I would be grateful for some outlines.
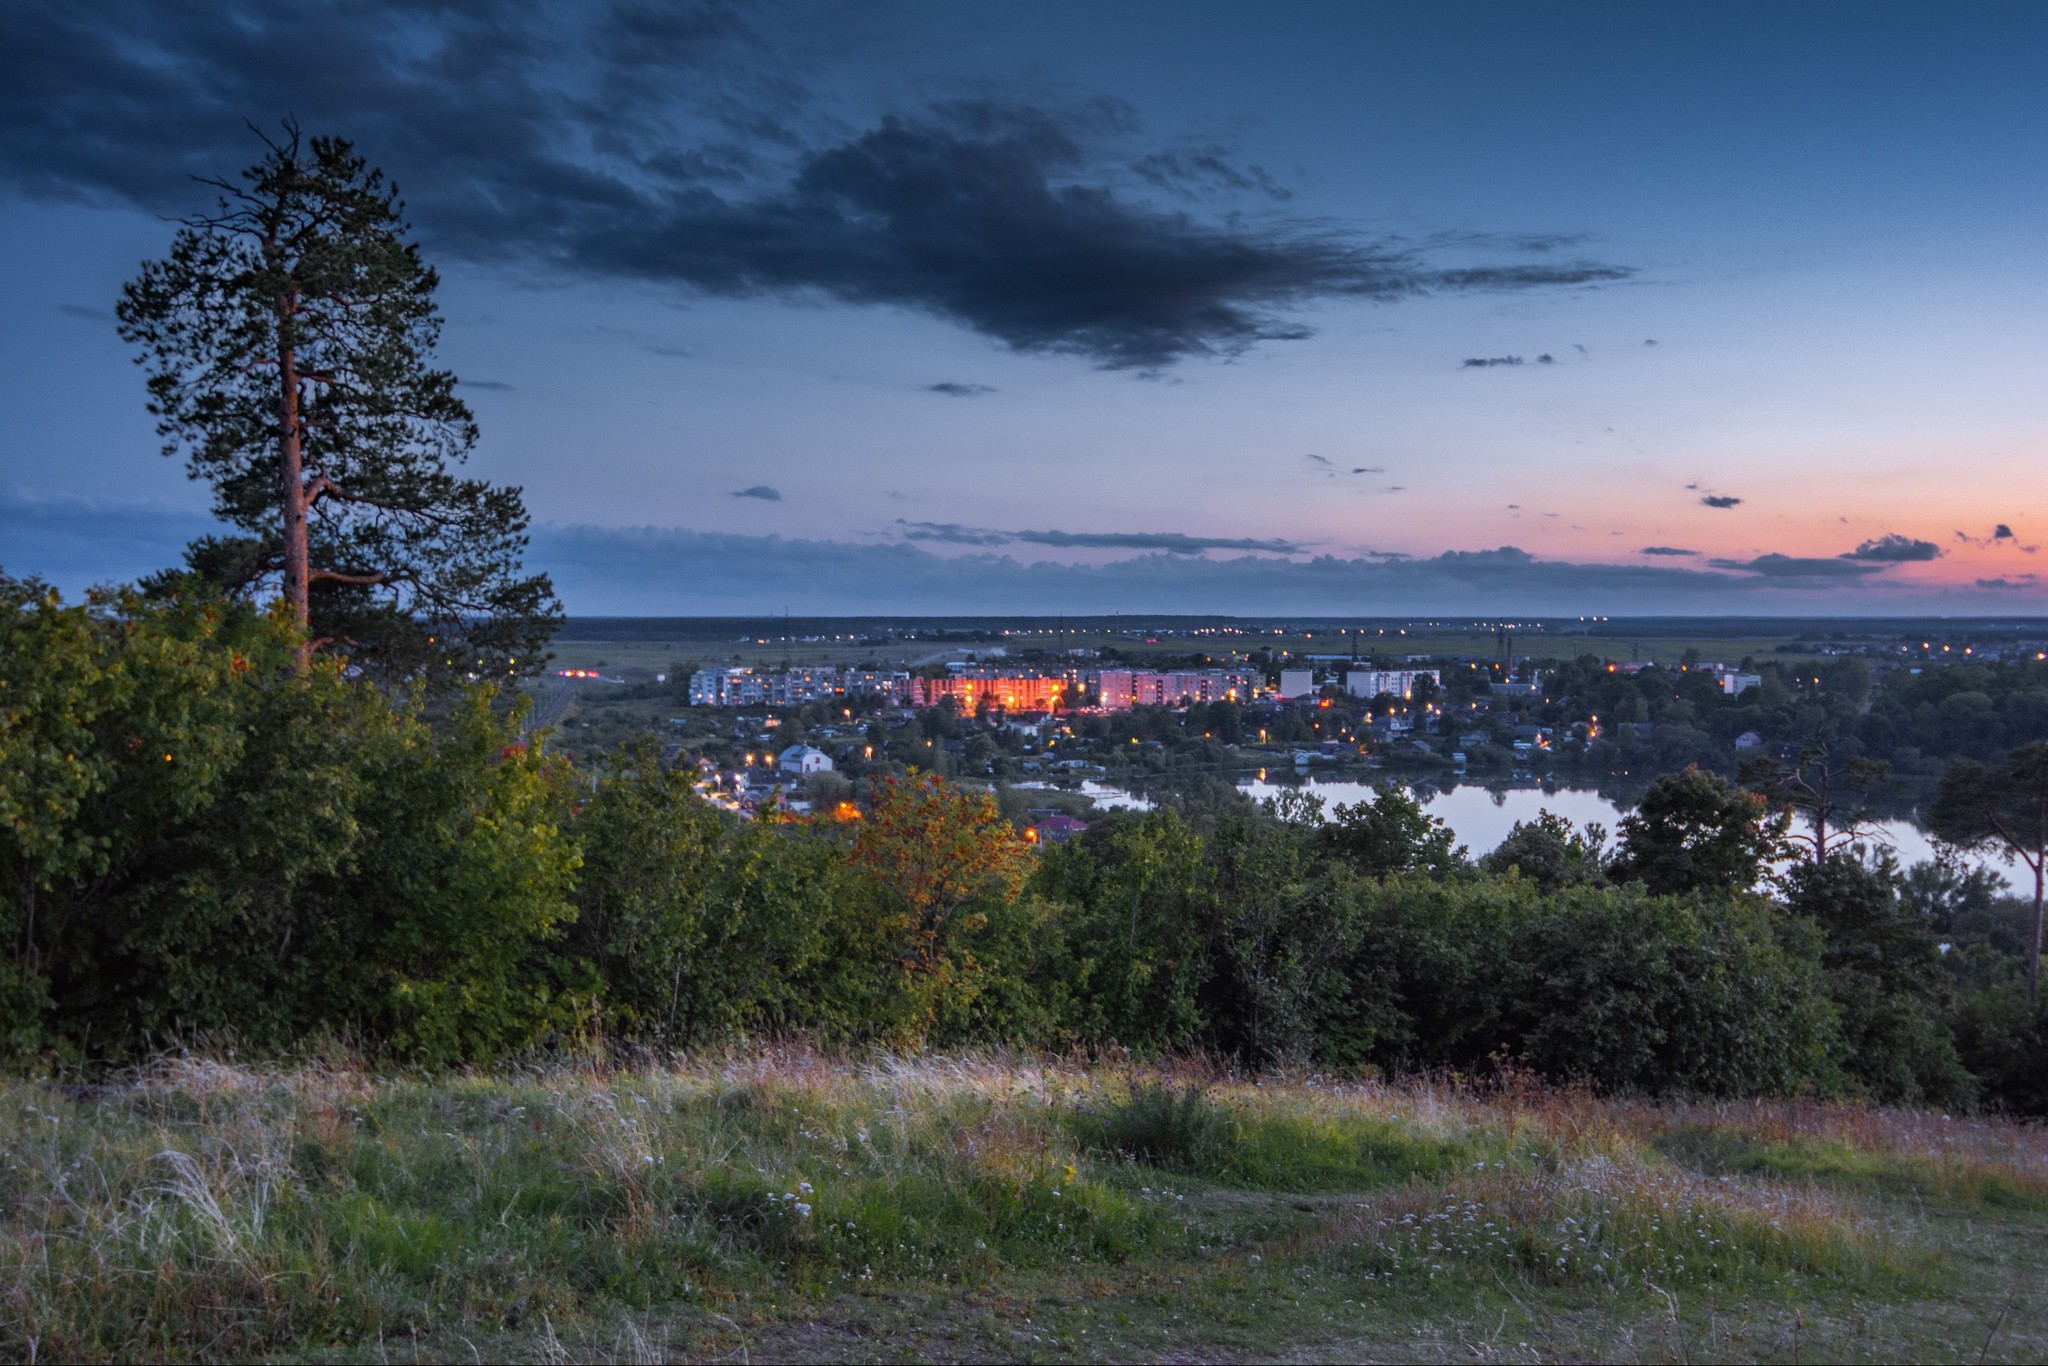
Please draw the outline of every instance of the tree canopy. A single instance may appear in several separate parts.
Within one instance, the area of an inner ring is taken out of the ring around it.
[[[1786,820],[1772,814],[1764,797],[1735,788],[1717,776],[1693,767],[1659,777],[1651,786],[1636,811],[1620,821],[1621,844],[1611,870],[1617,881],[1642,881],[1652,893],[1677,894],[1698,891],[1732,891],[1754,887],[1777,848]]]
[[[2039,1003],[2039,965],[2043,944],[2044,882],[2048,882],[2048,741],[2037,741],[2013,750],[2004,760],[1991,768],[1972,760],[1962,760],[1949,768],[1928,818],[1929,826],[1941,840],[1965,848],[1997,847],[2021,859],[2034,873],[2032,946],[2027,971],[2029,1004]]]

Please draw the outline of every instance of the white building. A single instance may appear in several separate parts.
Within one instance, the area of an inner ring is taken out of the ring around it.
[[[831,771],[834,767],[832,759],[822,751],[807,745],[799,745],[788,748],[781,753],[778,760],[779,768],[785,773],[806,776],[818,772]]]
[[[1312,696],[1317,692],[1313,670],[1305,669],[1286,669],[1281,672],[1278,693],[1282,699],[1291,700]]]
[[[1724,694],[1731,696],[1739,695],[1750,688],[1761,686],[1762,678],[1756,674],[1730,672],[1721,675],[1720,682]]]
[[[1105,670],[1093,675],[1099,705],[1106,710],[1125,710],[1138,705],[1185,706],[1194,702],[1249,701],[1257,694],[1260,678],[1248,670],[1222,670],[1163,672]]]
[[[914,683],[907,672],[800,667],[773,674],[755,672],[752,668],[701,669],[691,677],[690,692],[691,705],[738,707],[764,706],[788,707],[852,696],[878,696],[899,703],[911,700]]]
[[[1346,674],[1346,689],[1353,696],[1370,699],[1385,693],[1402,700],[1411,700],[1416,680],[1426,677],[1434,684],[1441,684],[1437,669],[1402,669],[1398,670],[1352,670]]]

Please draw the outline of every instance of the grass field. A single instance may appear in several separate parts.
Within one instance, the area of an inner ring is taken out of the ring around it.
[[[0,1088],[0,1357],[33,1361],[158,1358],[561,1360],[1267,1359],[2038,1360],[2048,1355],[2048,1316],[2035,1293],[2048,1256],[2048,1133],[1998,1122],[1815,1103],[1649,1104],[1520,1085],[1368,1085],[984,1058],[842,1062],[787,1048],[616,1070],[564,1064],[488,1077],[384,1079],[349,1064],[273,1071],[207,1061],[170,1061],[120,1084],[80,1090],[15,1081]]]
[[[912,639],[856,644],[828,639],[786,641],[776,634],[743,641],[722,631],[715,636],[680,620],[648,635],[606,634],[607,623],[570,622],[551,644],[556,667],[601,669],[632,682],[645,682],[683,662],[704,665],[735,663],[772,668],[783,664],[847,666],[871,661],[887,668],[963,655],[983,646]],[[1260,647],[1296,654],[1381,655],[1392,660],[1411,655],[1493,659],[1501,653],[1493,633],[1471,626],[1369,628],[1356,636],[1325,630],[1191,638],[1167,634],[1151,639],[1116,628],[1074,627],[1054,636],[1018,635],[1007,643],[1014,649],[1112,648],[1134,662],[1209,651],[1219,662]],[[1690,648],[1703,658],[1733,665],[1748,655],[1794,660],[1811,657],[1810,653],[1777,654],[1795,632],[1772,632],[1767,623],[1751,622],[1726,632],[1643,631],[1635,638],[1596,636],[1570,630],[1524,631],[1513,638],[1516,658],[1572,658],[1589,653],[1605,659],[1677,663]]]

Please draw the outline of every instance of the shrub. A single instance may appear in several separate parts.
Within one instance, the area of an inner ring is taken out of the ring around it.
[[[1754,896],[1661,898],[1637,889],[1564,888],[1548,895],[1520,879],[1459,884],[1395,881],[1360,891],[1363,934],[1350,966],[1359,1018],[1370,1023],[1350,1040],[1365,1058],[1396,1071],[1438,1067],[1474,1071],[1511,1057],[1556,1080],[1581,1079],[1615,1092],[1736,1094],[1794,1091],[1824,1070],[1834,1025],[1819,971],[1817,938]]]
[[[1090,1147],[1154,1166],[1194,1173],[1212,1173],[1227,1163],[1237,1140],[1236,1124],[1230,1111],[1197,1085],[1178,1089],[1166,1083],[1143,1083],[1133,1086],[1124,1097],[1083,1118],[1083,1132]]]
[[[1045,849],[1034,885],[1042,895],[1065,904],[1066,952],[1051,965],[1067,1031],[1091,1044],[1116,1043],[1147,1057],[1194,1045],[1202,1038],[1204,1021],[1198,995],[1211,973],[1199,907],[1203,877],[1203,842],[1174,811],[1160,811],[1111,820],[1084,841]]]
[[[576,820],[574,830],[584,860],[574,897],[579,912],[565,947],[588,967],[602,992],[601,1019],[606,1037],[629,1042],[687,1045],[744,1031],[815,1022],[805,989],[811,969],[825,952],[845,902],[836,896],[832,849],[794,827],[740,820],[709,805],[694,791],[692,771],[666,769],[651,746],[619,754]]]
[[[558,827],[567,806],[558,768],[518,743],[516,726],[476,690],[432,724],[421,702],[347,680],[331,660],[297,667],[297,636],[283,618],[212,600],[150,602],[114,595],[69,608],[35,584],[0,578],[0,686],[9,702],[0,722],[0,935],[7,1048],[77,1061],[121,1060],[180,1039],[211,1035],[274,1050],[318,1032],[344,1033],[431,1063],[481,1058],[530,1044],[561,1025],[571,1009],[537,952],[571,912],[565,896],[576,858]]]

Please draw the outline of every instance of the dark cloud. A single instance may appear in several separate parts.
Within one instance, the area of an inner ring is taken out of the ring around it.
[[[1536,358],[1538,364],[1548,365],[1554,363],[1554,357],[1548,353],[1538,354]]]
[[[1864,541],[1853,550],[1842,555],[1842,559],[1887,563],[1925,562],[1938,558],[1944,553],[1935,544],[1897,534],[1888,534],[1883,537]]]
[[[1702,497],[1699,501],[1704,506],[1717,509],[1729,509],[1740,505],[1744,500],[1739,497],[1720,495],[1708,495]]]
[[[2018,575],[1989,578],[1979,578],[1974,581],[1976,588],[2000,591],[2024,591],[2035,587],[2038,582],[2038,576],[2031,574]]]
[[[775,487],[764,485],[751,486],[742,490],[731,492],[730,497],[756,499],[766,501],[782,501],[782,495]]]
[[[1708,564],[1715,569],[1740,571],[1771,579],[1829,579],[1854,578],[1878,572],[1882,565],[1861,563],[1841,558],[1821,558],[1795,557],[1777,553],[1765,553],[1750,560],[1710,559]]]
[[[1525,363],[1522,357],[1517,355],[1494,357],[1467,357],[1461,363],[1461,368],[1484,368],[1521,366]]]
[[[1208,144],[1200,147],[1159,151],[1140,157],[1131,167],[1138,175],[1156,186],[1190,198],[1210,198],[1219,195],[1259,194],[1276,201],[1290,200],[1294,195],[1261,167],[1254,165],[1240,167],[1233,162],[1229,149],[1219,144]]]
[[[1309,460],[1323,467],[1330,467],[1333,463],[1325,457],[1318,454],[1310,453],[1305,457]]]
[[[955,523],[913,522],[898,517],[895,524],[906,529],[900,533],[905,540],[994,547],[1009,544],[1016,539],[1011,533],[970,527]]]
[[[959,398],[973,398],[997,392],[995,388],[981,384],[950,382],[937,383],[927,386],[928,392]]]
[[[2013,539],[2015,535],[2010,526],[2001,523],[1996,525],[1992,539],[1997,540]]]
[[[61,303],[56,306],[58,312],[74,317],[111,324],[116,321],[115,316],[110,310],[71,303]]]
[[[954,523],[915,522],[898,519],[905,540],[994,547],[1016,543],[1075,549],[1121,549],[1195,556],[1213,549],[1287,555],[1306,553],[1305,545],[1281,539],[1204,537],[1172,532],[1088,533],[1055,530],[1037,531],[1007,531],[970,527]]]
[[[814,103],[798,64],[725,5],[400,4],[397,0],[309,0],[292,6],[164,5],[145,0],[25,0],[11,8],[0,54],[0,180],[29,195],[187,214],[209,207],[189,176],[228,174],[260,151],[241,123],[295,114],[310,132],[343,131],[397,179],[431,252],[567,275],[660,284],[705,294],[901,308],[952,322],[1022,352],[1068,354],[1102,367],[1152,373],[1192,356],[1231,356],[1261,342],[1309,336],[1292,311],[1329,300],[1387,301],[1435,293],[1540,289],[1621,280],[1629,270],[1589,259],[1512,260],[1531,238],[1374,239],[1340,227],[1163,209],[1123,189],[1134,122],[1110,102],[1047,110],[985,102],[950,102],[853,131]],[[1229,172],[1257,190],[1258,173],[1206,162],[1207,151],[1156,153],[1151,183]]]
[[[1643,344],[1646,347],[1655,347],[1659,345],[1658,341],[1655,339],[1646,339]]]
[[[513,391],[515,386],[506,382],[463,378],[458,381],[463,388],[487,391],[506,392]]]
[[[1644,555],[1664,557],[1697,557],[1703,553],[1697,550],[1660,545],[1644,547],[1639,553]]]
[[[1349,470],[1352,475],[1371,474],[1381,474],[1385,472],[1384,467],[1353,467]]]
[[[1489,550],[1475,551],[1444,551],[1432,563],[1468,570],[1475,569],[1519,569],[1535,564],[1538,557],[1518,547],[1504,546]]]
[[[1401,252],[1334,236],[1209,226],[1126,202],[1105,189],[1063,182],[1086,169],[1084,154],[1061,121],[1040,111],[978,107],[937,111],[928,120],[889,119],[878,129],[807,156],[787,188],[746,201],[717,200],[705,193],[678,197],[660,212],[597,233],[585,244],[619,271],[670,279],[721,295],[823,294],[847,303],[892,305],[936,315],[998,339],[1017,351],[1073,354],[1106,368],[1156,370],[1193,355],[1234,355],[1261,341],[1304,338],[1309,332],[1276,311],[1320,297],[1388,299],[1443,289],[1515,288],[1539,282],[1520,266],[1466,281]],[[1544,273],[1549,282],[1613,277],[1583,266]]]

